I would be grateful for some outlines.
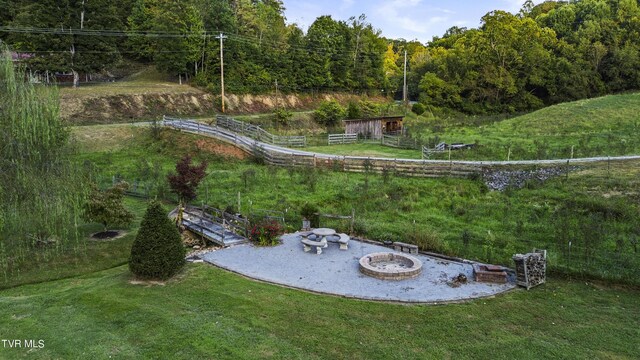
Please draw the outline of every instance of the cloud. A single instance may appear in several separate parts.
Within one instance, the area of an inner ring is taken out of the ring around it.
[[[375,13],[380,21],[380,26],[386,29],[390,29],[397,28],[408,31],[414,35],[420,34],[420,35],[429,33],[433,25],[449,21],[449,15],[455,12],[446,9],[424,6],[420,6],[421,0],[394,0],[392,1],[383,1],[377,8]],[[409,7],[412,11],[406,11]]]
[[[354,2],[354,0],[341,0],[341,4],[340,9],[342,11],[344,11],[351,8],[353,6]]]

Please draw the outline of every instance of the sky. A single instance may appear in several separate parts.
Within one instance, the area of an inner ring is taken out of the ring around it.
[[[323,15],[331,15],[334,20],[346,20],[353,16],[357,18],[360,14],[365,14],[369,23],[375,28],[382,31],[382,36],[393,39],[402,38],[409,40],[417,39],[422,42],[430,41],[433,36],[441,36],[452,26],[475,28],[479,26],[481,17],[493,10],[505,10],[517,14],[525,0],[452,0],[448,1],[422,0],[284,0],[285,12],[288,23],[296,23],[306,31],[316,18]],[[543,2],[533,0],[536,4]]]

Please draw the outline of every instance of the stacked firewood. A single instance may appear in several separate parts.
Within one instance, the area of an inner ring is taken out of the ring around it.
[[[528,289],[541,284],[545,282],[546,278],[546,250],[534,250],[534,253],[522,254],[517,254],[513,256],[516,266],[516,280],[517,284]]]

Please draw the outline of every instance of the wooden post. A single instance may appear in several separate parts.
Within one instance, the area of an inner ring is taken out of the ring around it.
[[[226,35],[225,37],[221,31],[220,35],[216,38],[220,40],[220,60],[221,68],[220,66],[221,76],[221,107],[222,113],[225,113],[225,104],[224,83],[224,69],[223,48],[223,40],[226,39]]]
[[[354,234],[354,230],[355,216],[355,210],[356,209],[352,208],[351,222],[350,227],[350,235],[352,236]]]

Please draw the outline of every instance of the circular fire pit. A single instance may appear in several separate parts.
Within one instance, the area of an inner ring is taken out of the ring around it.
[[[395,253],[375,253],[366,255],[359,260],[360,267],[360,271],[366,275],[385,280],[402,280],[414,278],[420,275],[422,268],[422,262],[417,258],[407,255]]]

